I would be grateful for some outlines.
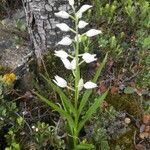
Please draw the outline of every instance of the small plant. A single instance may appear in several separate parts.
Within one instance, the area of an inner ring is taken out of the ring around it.
[[[58,135],[57,127],[51,126],[50,126],[47,124],[43,122],[37,122],[36,124],[32,126],[33,133],[31,137],[32,145],[34,145],[34,146],[37,150],[53,148],[53,149],[60,150],[65,149],[65,146],[64,141],[61,136]]]
[[[105,98],[108,92],[108,91],[102,94],[92,102],[88,109],[86,106],[92,93],[92,89],[97,87],[96,82],[100,75],[102,69],[106,62],[107,54],[100,66],[97,70],[95,75],[92,81],[85,82],[82,78],[80,73],[81,71],[80,67],[84,62],[88,64],[97,60],[96,54],[91,54],[86,52],[80,55],[81,48],[80,50],[80,45],[82,42],[82,38],[85,36],[89,38],[98,35],[102,33],[101,30],[91,29],[83,34],[79,34],[79,30],[84,28],[89,24],[81,19],[84,13],[92,7],[91,5],[83,5],[77,12],[74,6],[74,0],[69,0],[69,3],[73,11],[71,15],[64,11],[62,11],[55,13],[56,16],[65,19],[71,18],[75,25],[74,29],[69,27],[66,23],[62,23],[55,25],[62,31],[67,32],[71,32],[75,34],[74,39],[72,39],[66,36],[57,44],[67,46],[73,45],[74,51],[70,52],[70,54],[62,50],[55,51],[55,56],[59,57],[64,64],[65,68],[72,71],[72,75],[74,79],[74,83],[67,83],[67,81],[60,76],[56,75],[53,81],[44,76],[43,77],[59,95],[61,100],[61,104],[57,105],[52,100],[48,100],[37,92],[35,93],[41,100],[45,102],[56,111],[63,117],[66,118],[67,122],[66,132],[68,133],[69,149],[75,149],[73,150],[82,149],[93,149],[94,145],[79,141],[79,135],[81,130],[84,126],[86,122],[90,119],[92,115],[97,109]],[[70,91],[67,96],[65,92],[65,87]],[[70,99],[70,92],[74,95],[72,99]],[[83,88],[87,90],[83,93]]]

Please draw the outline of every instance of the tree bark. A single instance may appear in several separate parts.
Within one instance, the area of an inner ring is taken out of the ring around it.
[[[47,48],[49,47],[53,47],[57,43],[60,38],[62,34],[58,29],[55,29],[55,24],[58,23],[57,20],[57,18],[55,18],[54,13],[59,11],[62,10],[68,11],[69,9],[67,0],[22,0],[26,16],[27,25],[29,34],[30,34],[30,40],[33,46],[35,55],[37,59],[38,63],[38,65],[41,65],[42,56],[47,52]]]

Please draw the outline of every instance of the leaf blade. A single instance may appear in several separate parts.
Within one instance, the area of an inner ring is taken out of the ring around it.
[[[100,97],[95,99],[95,101],[85,114],[84,117],[84,119],[80,121],[78,128],[78,132],[80,132],[80,131],[84,125],[87,120],[89,120],[93,113],[95,112],[102,102],[106,97],[108,93],[109,90],[107,90],[107,91],[100,96]]]
[[[36,92],[32,92],[44,102],[51,107],[61,115],[65,117],[68,121],[70,125],[75,126],[75,124],[71,116],[61,108],[56,105],[52,102],[47,99],[38,93]]]

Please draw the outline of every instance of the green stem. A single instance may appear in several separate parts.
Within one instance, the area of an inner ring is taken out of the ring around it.
[[[79,58],[78,60],[79,50],[79,41],[78,32],[79,34],[78,27],[78,23],[79,21],[77,17],[76,18],[75,8],[73,8],[74,13],[75,17],[75,32],[74,32],[76,35],[76,41],[74,50],[75,50],[76,67],[75,72],[75,109],[78,110],[78,100],[79,96],[78,83],[80,79],[80,68],[78,64],[79,64]],[[78,142],[78,129],[77,131],[78,127],[78,115],[76,115],[75,118],[75,123],[73,136],[74,146],[74,150],[76,150],[76,149]]]
[[[76,33],[76,37],[77,39],[75,49],[75,55],[76,63],[75,78],[75,107],[77,110],[78,104],[78,99],[79,93],[78,88],[78,84],[80,77],[80,69],[78,64],[79,62],[78,56],[79,54],[79,45],[78,30],[78,18],[76,17],[75,23]]]

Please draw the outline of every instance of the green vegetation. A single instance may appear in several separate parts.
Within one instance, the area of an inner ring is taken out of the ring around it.
[[[51,49],[44,57],[43,66],[37,69],[37,64],[31,60],[29,68],[29,74],[24,77],[20,78],[13,73],[11,69],[5,66],[0,66],[0,150],[26,150],[30,149],[37,150],[76,150],[80,149],[85,150],[133,150],[141,147],[144,149],[150,149],[149,145],[150,141],[150,130],[144,126],[150,126],[150,33],[150,0],[80,0],[80,5],[88,4],[94,6],[82,15],[82,20],[89,22],[88,26],[84,30],[85,32],[92,28],[103,32],[95,37],[82,36],[80,41],[79,37],[72,43],[76,53],[67,53],[70,61],[74,57],[78,65],[75,69],[65,70],[65,64],[60,55],[60,61],[56,56],[56,51]],[[18,0],[10,2],[1,0],[0,3],[0,18],[9,15],[10,11],[22,6]],[[79,82],[82,77],[86,81],[92,81],[98,86],[93,90],[85,89],[79,90]],[[95,53],[98,60],[89,64],[83,64],[83,57],[79,55],[86,53]],[[52,81],[57,74],[67,80],[67,86],[63,88],[57,86],[60,85]],[[20,20],[16,20],[16,28],[18,32],[27,32],[27,26]],[[24,40],[20,37],[16,35],[15,41],[17,45],[23,44]],[[78,36],[77,24],[79,20],[76,17],[72,16],[73,21],[75,21],[76,27],[73,31]],[[148,115],[144,119],[144,114]]]

